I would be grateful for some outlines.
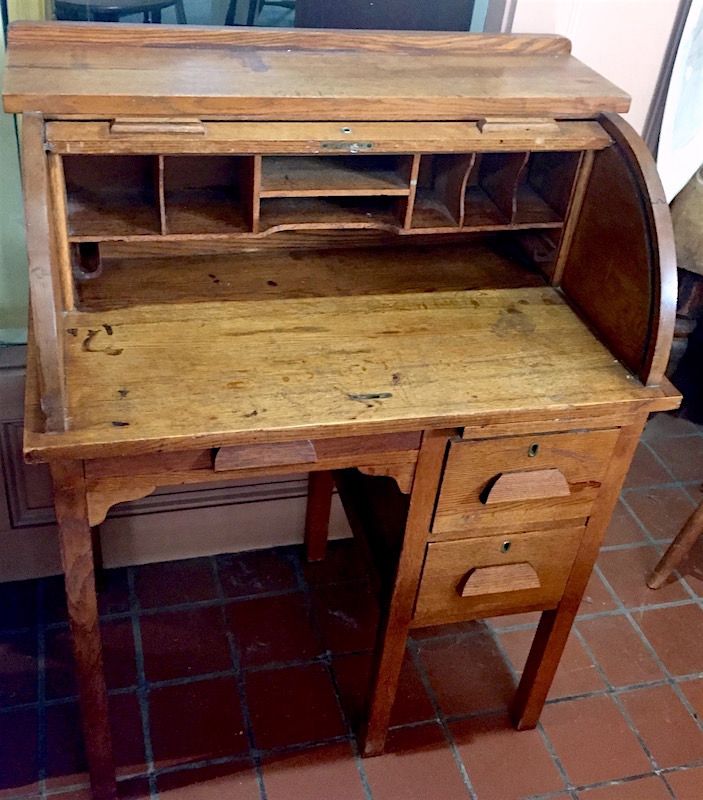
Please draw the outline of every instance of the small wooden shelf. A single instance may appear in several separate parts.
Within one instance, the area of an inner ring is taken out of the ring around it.
[[[418,189],[416,195],[414,204],[411,224],[413,229],[442,229],[446,228],[454,230],[459,226],[447,207],[433,191],[426,189]]]
[[[233,192],[224,188],[207,188],[203,189],[186,189],[172,193],[166,206],[166,229],[168,234],[223,234],[245,232],[250,230],[241,205]]]
[[[485,190],[480,185],[472,185],[467,188],[465,198],[465,209],[464,226],[469,228],[501,226],[510,226],[510,220],[498,207]]]
[[[288,157],[263,157],[262,164],[261,189],[260,194],[261,198],[344,196],[408,196],[410,192],[409,181],[409,171],[410,157],[366,156],[354,156],[346,157],[334,156],[318,157],[292,156]]]
[[[377,197],[359,198],[337,198],[306,197],[304,198],[279,198],[262,200],[260,208],[260,228],[261,232],[278,227],[286,227],[303,229],[326,228],[393,228],[400,225],[396,201],[392,198]]]

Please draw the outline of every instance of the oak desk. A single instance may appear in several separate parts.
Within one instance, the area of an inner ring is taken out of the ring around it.
[[[662,377],[672,337],[676,290],[670,217],[651,158],[637,135],[616,115],[629,106],[626,95],[571,57],[569,41],[556,37],[357,32],[192,29],[66,24],[19,24],[11,27],[4,107],[23,114],[22,146],[32,305],[25,457],[51,466],[93,794],[99,800],[116,796],[96,605],[91,531],[115,503],[144,496],[159,486],[287,472],[311,472],[306,537],[309,558],[323,558],[333,484],[374,568],[383,612],[362,740],[364,755],[381,753],[409,628],[530,610],[544,611],[512,708],[517,727],[536,725],[647,413],[676,406],[680,398]]]

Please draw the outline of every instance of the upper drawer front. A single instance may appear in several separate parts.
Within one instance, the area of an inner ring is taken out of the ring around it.
[[[414,626],[441,624],[483,616],[555,607],[561,598],[584,532],[582,526],[551,531],[543,531],[432,543],[428,545],[413,621]]]
[[[481,125],[474,121],[460,122],[283,122],[234,122],[202,121],[196,118],[158,119],[123,118],[110,121],[82,122],[55,121],[47,124],[47,139],[50,150],[59,153],[182,153],[293,154],[410,153],[530,151],[572,151],[588,149],[599,150],[612,142],[599,123],[590,121],[553,121],[530,126],[523,122],[495,125]]]
[[[597,496],[618,436],[618,428],[598,431],[561,433],[482,440],[451,440],[432,527],[433,534],[458,532],[464,535],[479,535],[496,530],[511,530],[564,520],[578,520],[587,517]]]

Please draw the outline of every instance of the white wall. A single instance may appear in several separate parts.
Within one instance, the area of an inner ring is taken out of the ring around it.
[[[557,33],[572,39],[573,55],[626,91],[632,96],[631,110],[625,117],[641,133],[655,88],[680,0],[517,0],[512,32]]]

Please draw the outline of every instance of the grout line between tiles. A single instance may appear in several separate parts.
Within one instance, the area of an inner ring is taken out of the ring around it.
[[[410,653],[413,662],[435,714],[435,718],[443,733],[452,755],[455,764],[459,772],[465,787],[472,800],[478,800],[478,796],[469,775],[468,770],[461,756],[448,723],[448,718],[444,715],[425,668],[420,655],[420,648],[416,641],[409,637],[406,646]]]
[[[260,800],[267,800],[267,796],[261,763],[261,757],[255,749],[254,737],[246,692],[245,680],[241,665],[239,650],[234,636],[229,627],[225,603],[221,603],[221,613],[223,625],[226,633],[227,642],[240,704],[245,733],[251,759],[256,777]],[[219,598],[224,600],[224,593],[217,559],[212,555],[209,560]]]
[[[151,800],[158,800],[159,795],[156,783],[153,747],[151,739],[149,697],[149,687],[146,678],[143,647],[139,614],[139,602],[135,587],[135,579],[134,568],[128,567],[127,572],[128,590],[134,643],[137,678],[137,697],[142,728],[145,760],[147,769],[146,776],[148,781]]]
[[[565,768],[560,759],[546,730],[539,720],[536,727],[540,735],[544,745],[552,760],[568,792],[570,792],[573,787]],[[495,631],[491,631],[491,635],[495,645],[503,660],[511,674],[515,686],[517,687],[520,677],[501,641],[499,633]]]
[[[346,730],[358,775],[361,783],[365,799],[373,800],[373,795],[367,773],[363,764],[356,737],[352,728],[351,722],[347,717],[343,705],[340,691],[335,672],[332,666],[332,661],[330,651],[326,650],[323,657],[327,673],[332,685],[338,709]],[[304,593],[306,611],[316,623],[314,627],[321,647],[325,644],[319,632],[319,622],[312,603],[310,593],[310,587],[306,579],[299,558],[290,557],[299,587]]]

